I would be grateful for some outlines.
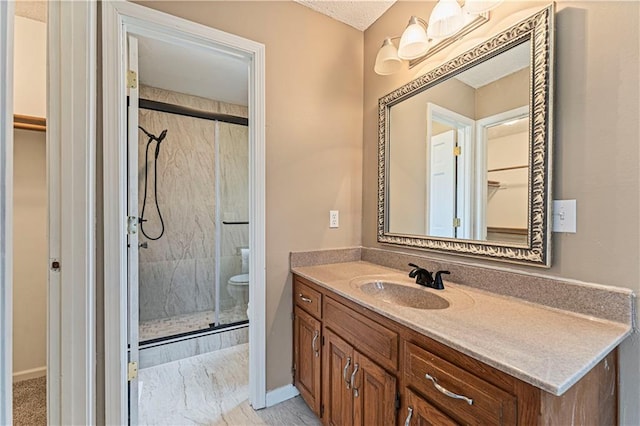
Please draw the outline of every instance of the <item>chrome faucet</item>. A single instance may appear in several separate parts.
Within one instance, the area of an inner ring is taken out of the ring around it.
[[[419,266],[409,262],[409,266],[414,267],[409,273],[409,278],[415,278],[417,284],[434,289],[443,290],[444,286],[441,275],[444,274],[450,274],[450,272],[444,270],[436,272],[435,280],[431,272]]]

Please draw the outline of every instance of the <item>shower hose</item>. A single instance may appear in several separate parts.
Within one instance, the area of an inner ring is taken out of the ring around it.
[[[140,126],[138,126],[146,135],[148,139],[145,152],[145,171],[143,204],[140,217],[139,219],[141,232],[148,239],[154,241],[160,239],[163,235],[165,231],[165,227],[162,215],[158,204],[157,191],[157,162],[160,150],[160,145],[167,133],[167,129],[163,130],[159,136],[155,136]],[[152,237],[147,234],[144,229],[144,223],[148,220],[143,217],[145,217],[145,213],[147,198],[148,176],[148,155],[150,146],[154,141],[156,142],[154,164],[153,168],[154,172],[153,181],[154,179],[154,196],[155,206],[160,220],[161,228],[160,234],[156,237]]]

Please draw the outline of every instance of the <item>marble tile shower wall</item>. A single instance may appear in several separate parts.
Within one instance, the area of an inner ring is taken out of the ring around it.
[[[226,212],[242,216],[247,203],[226,202],[216,207],[216,136],[220,136],[220,189],[224,199],[225,189],[236,191],[244,184],[242,192],[248,197],[246,172],[234,170],[247,169],[246,154],[248,144],[245,129],[244,133],[225,129],[224,123],[141,109],[138,123],[148,131],[157,135],[164,129],[169,129],[163,142],[157,164],[158,203],[165,223],[165,235],[155,242],[140,235],[140,243],[148,242],[148,248],[139,250],[140,320],[144,321],[215,309],[216,208],[220,208],[224,221]],[[247,108],[141,85],[139,97],[203,110],[247,117]],[[230,271],[221,276],[221,309],[233,304],[226,291],[227,278],[240,271],[240,255],[238,248],[248,246],[248,226],[235,226],[239,229],[222,230],[224,249],[221,253],[221,265]],[[161,230],[155,206],[152,179],[153,155],[156,144],[152,144],[149,155],[149,183],[144,228],[149,237],[157,236]],[[140,131],[139,156],[139,208],[141,213],[144,185],[146,136]],[[233,140],[244,136],[244,141]]]

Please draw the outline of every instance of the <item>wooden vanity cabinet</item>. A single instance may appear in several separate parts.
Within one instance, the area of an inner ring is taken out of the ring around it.
[[[484,425],[525,425],[570,423],[576,414],[588,424],[617,424],[617,350],[613,351],[584,377],[560,397],[552,395],[412,330],[294,274],[294,383],[307,403],[326,425],[451,425],[455,424]],[[319,341],[322,349],[318,355]]]
[[[329,328],[325,328],[324,332],[325,342],[323,354],[324,367],[323,372],[323,420],[325,425],[393,425],[396,421],[396,398],[397,394],[396,377],[386,371],[341,338]]]
[[[321,417],[321,357],[322,329],[320,320],[321,316],[322,294],[299,281],[295,281],[294,286],[294,296],[295,304],[293,317],[294,321],[293,328],[293,337],[294,347],[293,359],[294,363],[293,367],[294,383],[307,404],[317,416]]]
[[[407,389],[405,394],[407,401],[406,416],[403,424],[407,426],[411,425],[416,426],[455,426],[459,424],[443,413],[428,402],[413,392],[409,389]]]

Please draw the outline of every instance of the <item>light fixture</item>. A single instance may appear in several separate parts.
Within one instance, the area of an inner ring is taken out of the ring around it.
[[[428,53],[437,51],[447,46],[454,41],[453,36],[459,33],[459,38],[479,25],[473,21],[481,18],[480,16],[499,5],[505,0],[466,0],[462,9],[458,0],[439,0],[432,12],[428,23],[416,16],[411,16],[408,24],[401,37],[386,37],[377,54],[374,69],[377,74],[388,75],[399,71],[403,66],[405,60],[409,61],[425,57]],[[392,40],[400,38],[399,45],[397,49]],[[479,22],[486,22],[488,15],[484,15],[484,21]]]
[[[504,0],[466,0],[463,8],[466,13],[477,15],[487,12],[493,9],[501,4]]]
[[[386,37],[382,45],[377,54],[374,69],[375,72],[380,75],[387,75],[392,74],[400,70],[403,65],[403,60],[398,55],[398,51],[393,43],[391,37]]]
[[[451,36],[459,31],[464,25],[464,16],[460,5],[457,0],[439,0],[435,6],[429,18],[428,31],[428,36],[435,38],[443,38]]]
[[[425,21],[415,16],[412,16],[409,21],[408,25],[402,35],[399,42],[398,55],[401,59],[409,60],[417,58],[424,55],[429,49],[431,43],[427,35],[426,29],[427,25]]]

